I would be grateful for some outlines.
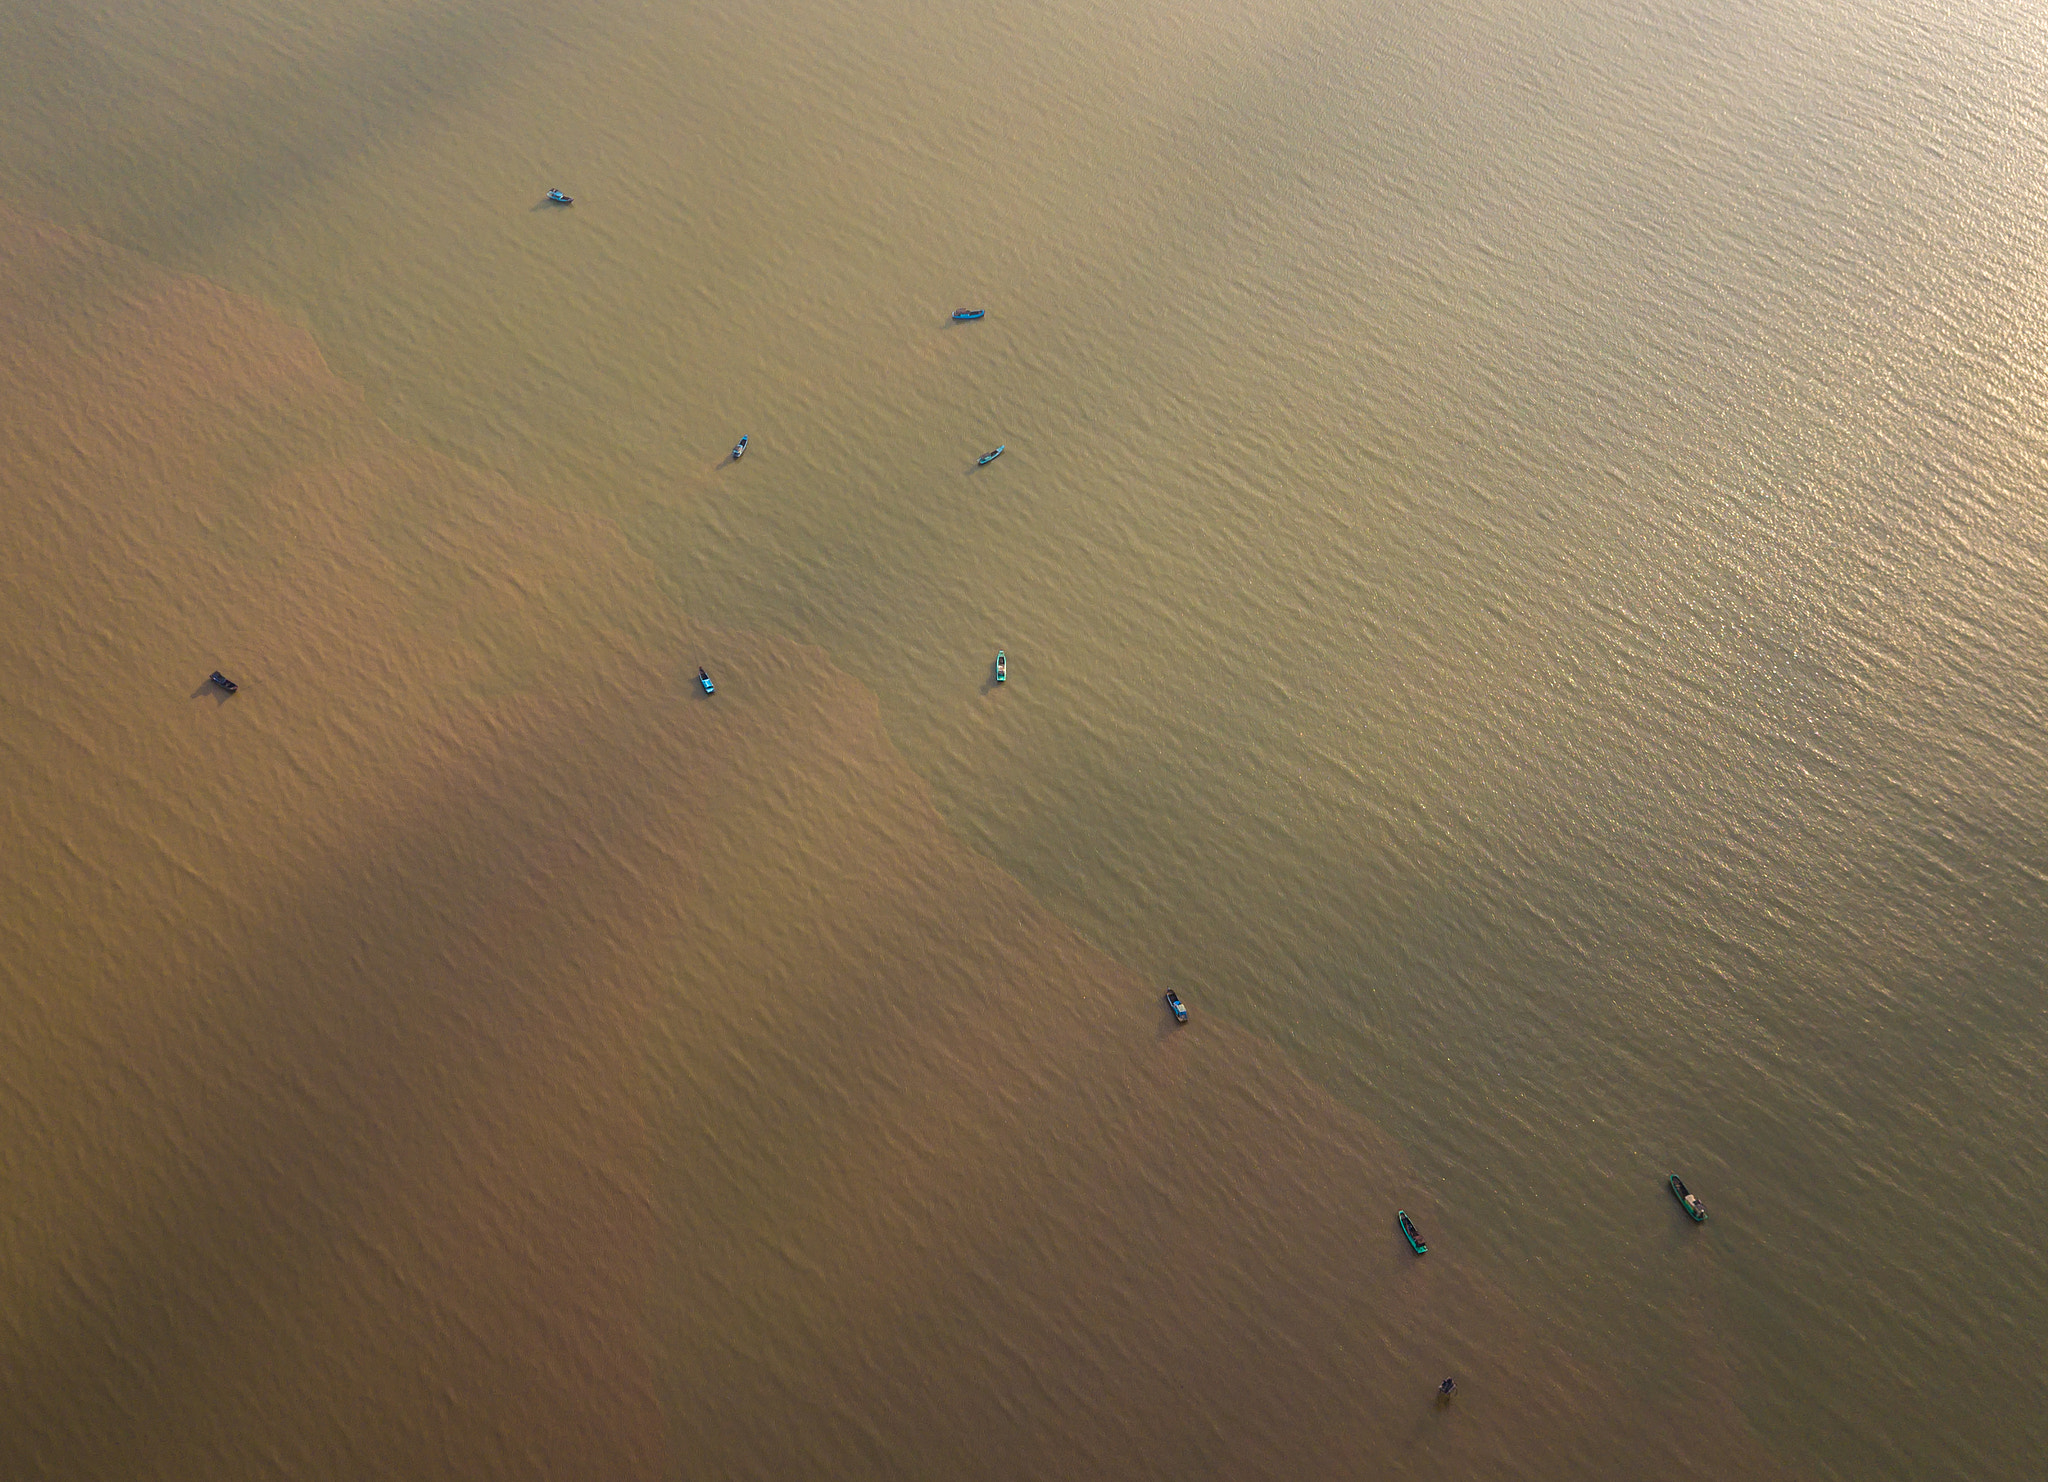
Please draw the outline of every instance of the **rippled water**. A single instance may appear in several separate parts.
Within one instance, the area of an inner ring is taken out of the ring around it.
[[[610,515],[693,614],[808,641],[879,694],[888,730],[958,833],[1116,958],[1265,1036],[1394,1136],[1433,1183],[1444,1231],[1591,1363],[1654,1404],[1685,1345],[1723,1345],[1729,1391],[1771,1449],[1822,1477],[2030,1476],[2044,1453],[2046,1275],[2027,1201],[2043,1180],[2041,987],[2048,922],[2039,249],[2048,78],[2039,17],[1988,6],[1182,7],[713,5],[498,4],[41,7],[0,19],[0,180],[14,200],[294,314],[393,426],[561,508]],[[1679,1228],[1660,1180],[1677,1168],[1714,1211],[1706,1230]]]

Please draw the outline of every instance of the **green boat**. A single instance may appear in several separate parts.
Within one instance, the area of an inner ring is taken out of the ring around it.
[[[999,650],[996,656],[994,668],[996,683],[1006,683],[1006,657],[1003,651]]]
[[[1397,1216],[1398,1226],[1415,1254],[1419,1256],[1427,1253],[1428,1249],[1405,1211],[1398,1211]]]
[[[1707,1217],[1707,1212],[1696,1196],[1692,1195],[1680,1178],[1674,1173],[1669,1176],[1669,1187],[1689,1217],[1696,1223],[1703,1222]]]

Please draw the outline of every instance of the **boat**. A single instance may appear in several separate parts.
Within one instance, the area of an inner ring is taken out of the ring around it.
[[[1183,1024],[1187,1022],[1188,1016],[1187,1010],[1183,1002],[1175,992],[1169,990],[1163,994],[1164,1000],[1177,1022]]]
[[[1703,1222],[1707,1217],[1707,1212],[1696,1196],[1692,1195],[1680,1178],[1674,1173],[1669,1176],[1669,1187],[1689,1217],[1696,1223]]]
[[[1440,1398],[1448,1399],[1454,1395],[1456,1387],[1454,1377],[1446,1377],[1441,1383],[1437,1392]]]
[[[715,693],[715,686],[707,671],[701,665],[698,674],[698,680],[704,692],[708,695]]]
[[[748,435],[743,435],[731,452],[731,458],[736,461],[743,456],[748,447],[749,439]]]
[[[986,311],[978,309],[960,309],[953,313],[952,318],[957,321],[979,320],[984,317]]]
[[[997,683],[1006,683],[1006,657],[1003,651],[999,650],[995,660],[995,678]]]
[[[1006,449],[1006,445],[1000,445],[994,450],[980,457],[978,461],[979,465],[986,465],[1001,455]]]
[[[1404,1211],[1398,1211],[1397,1216],[1398,1226],[1415,1254],[1419,1256],[1427,1253],[1428,1247],[1422,1240],[1412,1222]]]
[[[234,694],[237,690],[239,685],[228,679],[219,671],[214,671],[209,677],[209,681],[227,694]]]
[[[564,205],[573,204],[573,198],[558,189],[550,189],[547,193],[547,199],[551,202]]]

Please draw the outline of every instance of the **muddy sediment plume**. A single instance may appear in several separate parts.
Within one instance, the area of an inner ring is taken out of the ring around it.
[[[1669,1402],[1574,1367],[1461,1256],[1399,1151],[1258,1040],[1204,1014],[1173,1028],[1152,985],[1097,953],[946,831],[863,691],[812,649],[693,623],[612,530],[395,438],[300,334],[259,305],[63,229],[0,210],[0,452],[5,474],[5,999],[0,1026],[0,1475],[45,1478],[1231,1477],[1772,1475],[1705,1360]],[[1410,1208],[1439,1248],[1417,1261],[1393,1232],[1393,1209]],[[1441,1374],[1461,1376],[1455,1403],[1432,1401]]]

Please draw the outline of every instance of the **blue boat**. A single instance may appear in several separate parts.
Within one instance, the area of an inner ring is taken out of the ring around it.
[[[979,320],[984,317],[986,311],[978,309],[962,309],[954,312],[952,318],[957,321]]]
[[[1184,1024],[1188,1021],[1188,1012],[1183,1002],[1175,992],[1169,990],[1162,996],[1177,1023]]]
[[[1002,454],[1006,449],[1006,445],[1002,445],[978,459],[978,464],[985,465],[991,462]]]
[[[220,671],[213,671],[209,677],[209,682],[227,694],[232,694],[237,691],[238,685],[224,676]]]
[[[743,456],[748,447],[749,439],[748,435],[743,435],[731,453],[731,458],[736,461]]]
[[[1427,1253],[1428,1247],[1422,1240],[1412,1222],[1404,1211],[1398,1211],[1397,1216],[1398,1226],[1415,1254],[1419,1256]]]
[[[698,676],[699,682],[704,692],[708,695],[715,693],[715,686],[707,671],[700,666]]]
[[[551,202],[558,204],[567,205],[573,204],[573,198],[558,189],[550,189],[547,193],[547,199]]]

